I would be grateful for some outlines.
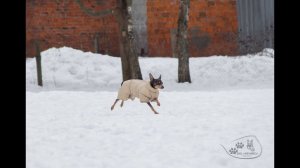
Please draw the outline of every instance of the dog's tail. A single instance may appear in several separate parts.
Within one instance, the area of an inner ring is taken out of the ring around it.
[[[121,87],[122,85],[124,81],[121,83]]]

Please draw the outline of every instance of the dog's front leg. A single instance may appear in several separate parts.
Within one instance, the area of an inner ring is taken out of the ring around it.
[[[158,98],[154,98],[156,99],[152,100],[152,102],[155,101],[156,102],[158,106],[160,106],[160,102],[159,102]]]
[[[153,107],[150,102],[147,102],[147,103],[152,110],[155,114],[160,114],[157,112],[156,111]]]
[[[160,102],[159,102],[158,98],[156,98],[156,102],[158,106],[160,106]]]

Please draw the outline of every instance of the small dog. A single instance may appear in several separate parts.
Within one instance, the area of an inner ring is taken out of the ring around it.
[[[159,89],[163,89],[164,88],[163,83],[161,79],[161,74],[158,79],[154,78],[151,73],[149,73],[150,81],[135,79],[127,80],[122,82],[120,88],[118,92],[118,96],[114,103],[111,107],[111,110],[113,110],[116,103],[120,100],[122,100],[120,107],[121,106],[122,107],[124,102],[130,98],[130,99],[134,100],[136,97],[139,98],[141,103],[147,103],[152,110],[155,114],[159,114],[153,107],[150,102],[151,101],[155,101],[159,107],[160,103],[158,99],[159,93]]]

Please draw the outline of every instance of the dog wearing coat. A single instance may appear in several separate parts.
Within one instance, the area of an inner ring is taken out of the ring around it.
[[[160,103],[158,99],[159,93],[159,89],[163,89],[164,88],[163,83],[161,79],[161,74],[156,80],[151,73],[149,75],[150,81],[144,80],[134,79],[123,81],[119,90],[117,98],[112,106],[111,105],[111,110],[113,110],[116,104],[119,100],[123,100],[122,101],[120,106],[123,107],[124,100],[125,101],[129,99],[134,100],[135,98],[139,98],[141,103],[147,103],[148,105],[155,114],[159,114],[153,107],[150,102],[151,102],[155,101],[159,107]]]

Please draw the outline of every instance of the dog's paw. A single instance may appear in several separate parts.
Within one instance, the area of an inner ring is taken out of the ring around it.
[[[157,112],[155,112],[155,114],[160,114]]]
[[[112,106],[111,109],[111,111],[115,108]]]

